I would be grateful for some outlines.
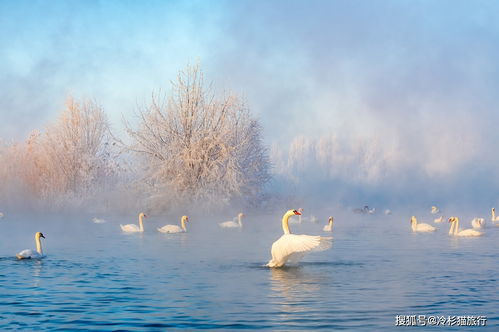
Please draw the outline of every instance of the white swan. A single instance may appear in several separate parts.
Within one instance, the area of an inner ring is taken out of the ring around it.
[[[143,212],[139,214],[139,226],[138,226],[134,224],[128,224],[124,225],[120,224],[120,226],[123,232],[131,233],[140,232],[144,232],[143,222],[143,218],[147,218],[147,216]]]
[[[438,217],[440,218],[435,218],[434,221],[436,223],[441,223],[443,220],[443,216]]]
[[[435,206],[432,206],[431,209],[431,214],[437,214],[439,212],[439,208]]]
[[[387,215],[391,215],[392,213],[393,212],[389,209],[385,209],[384,214]]]
[[[420,224],[419,225],[415,216],[412,216],[410,221],[411,223],[412,231],[415,232],[432,232],[436,230],[436,228],[428,224],[422,223]]]
[[[485,226],[485,222],[484,218],[473,218],[471,222],[472,227],[476,229],[484,228]]]
[[[328,232],[332,232],[333,225],[334,219],[331,215],[328,220],[328,225],[326,225],[323,227],[323,231]]]
[[[472,229],[459,230],[459,218],[455,217],[452,217],[448,219],[450,220],[448,221],[452,223],[451,227],[449,231],[449,235],[457,236],[462,237],[475,237],[483,235],[483,233]]]
[[[499,216],[496,216],[495,213],[495,208],[492,208],[492,213],[491,220],[493,223],[498,222],[499,222]]]
[[[288,210],[284,215],[282,219],[282,225],[284,233],[278,240],[273,243],[271,250],[272,259],[267,263],[266,267],[282,267],[288,260],[296,262],[306,254],[311,251],[320,251],[328,249],[332,246],[332,237],[328,237],[304,235],[299,235],[291,234],[289,227],[289,219],[291,216],[301,214],[296,210]]]
[[[26,249],[16,254],[17,259],[39,259],[44,257],[42,249],[41,242],[40,238],[45,238],[43,234],[41,232],[37,232],[35,235],[36,251],[30,249]]]
[[[91,220],[95,223],[98,224],[106,223],[107,221],[104,219],[99,218],[95,217]]]
[[[166,233],[178,233],[187,232],[186,226],[186,222],[188,222],[189,221],[187,215],[186,217],[185,215],[181,217],[181,227],[177,225],[173,225],[169,224],[157,229],[159,232]]]
[[[239,213],[237,217],[237,222],[233,221],[228,221],[220,223],[219,224],[220,227],[225,228],[242,228],[242,217],[244,217],[244,215],[243,213]]]

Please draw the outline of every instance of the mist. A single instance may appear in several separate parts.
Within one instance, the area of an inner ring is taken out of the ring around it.
[[[487,209],[498,203],[497,194],[499,158],[494,145],[499,139],[496,127],[498,119],[498,34],[497,5],[489,2],[442,1],[398,2],[314,1],[306,5],[299,1],[281,2],[216,2],[209,5],[193,2],[150,3],[143,5],[89,2],[59,3],[47,7],[43,2],[0,3],[1,21],[0,84],[4,97],[0,101],[0,138],[7,145],[27,139],[32,130],[43,130],[58,117],[68,96],[95,99],[103,109],[115,134],[125,140],[123,117],[134,125],[138,124],[137,109],[157,89],[167,89],[179,69],[190,63],[200,61],[207,77],[219,92],[229,91],[239,95],[262,125],[263,141],[269,152],[273,179],[266,187],[266,194],[275,205],[324,203],[349,207],[368,205],[386,206],[413,205],[425,207],[435,204],[459,206],[463,204]]]

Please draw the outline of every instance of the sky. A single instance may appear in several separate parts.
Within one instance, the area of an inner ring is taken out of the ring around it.
[[[489,202],[497,195],[499,159],[497,148],[499,111],[499,3],[491,1],[174,1],[0,1],[0,138],[7,141],[24,139],[32,129],[41,130],[56,118],[69,94],[78,98],[93,98],[104,108],[115,131],[121,131],[123,117],[133,121],[137,108],[149,100],[152,93],[160,89],[167,91],[177,72],[188,64],[200,62],[207,78],[219,92],[231,91],[241,96],[248,107],[263,125],[265,144],[281,147],[284,158],[283,165],[289,165],[288,150],[297,136],[313,140],[334,136],[347,147],[357,147],[365,142],[376,142],[376,157],[386,166],[374,182],[403,178],[404,185],[423,182],[432,188],[450,183],[448,194],[461,188],[473,195],[484,191]],[[335,180],[345,180],[349,175],[345,172],[335,175]],[[412,179],[407,174],[416,170],[419,175]],[[373,181],[372,176],[364,179],[366,185]]]

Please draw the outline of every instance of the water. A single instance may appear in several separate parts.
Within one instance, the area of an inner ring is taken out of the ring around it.
[[[191,217],[188,234],[165,235],[153,232],[156,227],[176,220],[165,221],[158,217],[146,219],[146,234],[121,234],[118,223],[135,222],[135,217],[124,220],[109,218],[106,224],[93,224],[90,217],[34,221],[30,218],[7,216],[1,221],[2,239],[0,246],[0,330],[18,329],[23,330],[143,330],[208,329],[337,330],[374,331],[384,328],[400,330],[395,324],[395,315],[487,315],[487,330],[499,330],[499,283],[498,246],[499,228],[488,227],[485,237],[472,239],[457,239],[447,236],[449,223],[438,224],[439,230],[433,234],[414,234],[410,233],[409,216],[360,216],[344,211],[336,213],[333,248],[328,251],[308,255],[300,265],[281,269],[269,269],[262,266],[270,259],[270,245],[281,235],[279,215],[256,217],[248,213],[243,231],[218,229],[216,223],[228,218]],[[47,257],[40,261],[18,261],[13,258],[16,252],[26,248],[34,248],[33,235],[38,229],[45,234],[44,247]],[[294,233],[323,234],[321,230],[327,219],[325,215],[321,224],[305,223],[291,226]],[[462,226],[470,226],[467,218]]]

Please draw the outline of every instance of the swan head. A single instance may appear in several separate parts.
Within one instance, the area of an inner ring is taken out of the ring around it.
[[[145,213],[141,212],[139,215],[139,218],[147,218],[147,215]]]
[[[458,218],[456,217],[451,217],[447,220],[450,222],[453,222],[458,221]]]
[[[495,212],[495,208],[492,208],[492,212]]]
[[[244,212],[243,214],[242,212],[238,214],[239,219],[240,218],[245,217]]]
[[[303,212],[303,208],[302,210],[301,208],[297,210],[292,210],[292,213],[295,215],[301,215],[302,214],[300,210],[301,209]]]
[[[181,217],[181,220],[185,222],[188,222],[189,220],[188,216],[185,215]]]
[[[410,224],[411,223],[417,222],[417,220],[415,216],[412,216],[410,220]]]
[[[35,239],[37,239],[37,240],[41,238],[45,238],[45,237],[41,232],[37,232],[35,235]]]
[[[331,216],[327,219],[331,222],[333,221],[333,217]]]

